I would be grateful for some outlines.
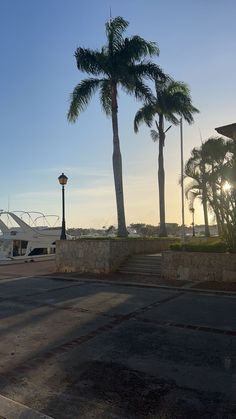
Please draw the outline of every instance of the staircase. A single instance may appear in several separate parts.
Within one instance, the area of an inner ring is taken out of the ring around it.
[[[161,274],[162,255],[160,254],[144,254],[139,255],[136,255],[132,256],[127,260],[119,267],[118,271],[125,274],[148,275],[160,276]]]

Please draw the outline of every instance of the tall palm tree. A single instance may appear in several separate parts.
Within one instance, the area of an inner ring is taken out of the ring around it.
[[[105,113],[112,118],[113,140],[113,168],[116,198],[118,225],[118,236],[125,237],[127,234],[124,205],[122,171],[122,164],[118,128],[118,87],[122,87],[125,92],[132,94],[139,99],[150,97],[151,95],[150,89],[144,83],[145,79],[164,77],[163,73],[158,66],[146,58],[159,55],[159,50],[157,44],[153,42],[149,42],[138,36],[134,36],[129,38],[124,38],[123,34],[129,23],[121,17],[117,17],[108,21],[105,26],[106,30],[107,44],[99,50],[94,50],[78,47],[75,53],[76,62],[79,70],[92,76],[81,81],[75,88],[71,96],[71,101],[68,116],[69,122],[75,122],[80,113],[86,108],[93,94],[97,91],[99,91],[100,102]]]
[[[159,201],[160,219],[160,236],[167,237],[167,233],[165,221],[165,182],[164,159],[163,151],[165,143],[166,133],[170,126],[166,131],[164,126],[165,120],[174,125],[179,125],[179,117],[183,117],[189,124],[193,122],[193,114],[199,112],[192,104],[192,102],[189,88],[185,83],[166,78],[165,80],[155,80],[155,84],[156,96],[154,96],[136,113],[134,123],[134,129],[137,133],[140,124],[145,122],[150,128],[155,121],[156,130],[151,130],[151,138],[155,141],[159,140],[158,171]],[[157,115],[158,120],[154,119]]]

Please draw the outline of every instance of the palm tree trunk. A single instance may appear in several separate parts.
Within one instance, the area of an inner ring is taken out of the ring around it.
[[[222,217],[222,215],[218,197],[217,195],[217,191],[214,180],[211,182],[212,194],[212,206],[215,213],[217,225],[218,227],[218,234],[221,235],[222,231],[222,227],[224,224],[224,217]],[[214,170],[214,166],[213,169],[211,170]]]
[[[210,237],[209,223],[208,218],[207,200],[207,196],[206,187],[207,186],[203,185],[202,194],[202,200],[204,216],[205,231],[205,235],[206,237]]]
[[[216,202],[212,193],[211,199],[209,199],[209,204],[210,202],[211,208],[212,208],[215,215],[217,225],[218,229],[218,234],[221,235],[222,233],[222,226],[223,226],[218,209],[217,200]]]
[[[158,177],[159,195],[159,199],[160,221],[160,230],[159,235],[162,237],[167,237],[167,233],[165,221],[165,181],[164,160],[163,151],[165,138],[164,127],[164,119],[163,115],[159,115],[159,123],[158,127],[159,131],[159,145],[158,166]]]
[[[117,94],[117,88],[115,83],[112,84],[112,117],[113,139],[113,170],[115,187],[116,201],[117,209],[118,231],[118,237],[127,237],[128,233],[126,227],[125,217],[124,202],[123,188],[122,171],[122,159],[120,149],[118,129],[118,117]]]

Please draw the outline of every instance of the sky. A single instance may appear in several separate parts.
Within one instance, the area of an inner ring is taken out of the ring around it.
[[[148,40],[157,42],[161,54],[155,61],[167,73],[177,80],[185,81],[190,86],[193,103],[200,111],[193,125],[184,124],[184,160],[189,157],[191,149],[216,133],[215,127],[235,122],[236,85],[235,80],[236,61],[235,50],[236,28],[235,22],[236,0],[168,0],[164,2],[157,0],[0,0],[0,126],[1,146],[0,209],[8,210],[40,211],[49,214],[61,214],[61,192],[57,177],[63,172],[69,177],[66,189],[66,227],[101,227],[116,224],[116,210],[112,166],[112,131],[111,120],[102,112],[98,97],[94,97],[85,112],[81,114],[75,124],[68,124],[67,117],[70,95],[74,88],[86,75],[77,70],[74,55],[76,48],[80,46],[95,49],[105,44],[105,23],[109,18],[111,9],[112,17],[121,16],[130,22],[126,36],[139,35]],[[127,224],[140,222],[157,225],[159,221],[157,178],[158,145],[152,142],[149,129],[143,125],[137,135],[133,132],[133,117],[142,104],[119,92],[119,124],[123,169],[124,192]],[[168,132],[165,149],[166,191],[166,221],[181,223],[180,156],[180,142],[179,127],[172,127]],[[196,208],[196,223],[204,222],[200,203]],[[192,221],[186,202],[185,215],[187,225]]]

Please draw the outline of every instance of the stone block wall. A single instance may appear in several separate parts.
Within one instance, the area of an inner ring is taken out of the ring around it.
[[[69,240],[65,241],[56,241],[56,267],[58,272],[109,272],[109,250],[110,246],[109,241],[87,240]]]
[[[168,249],[175,239],[108,239],[107,240],[101,239],[81,239],[77,240],[61,240],[56,242],[56,267],[58,272],[84,272],[105,273],[114,272],[131,254],[139,254],[158,253]]]
[[[162,258],[162,277],[165,279],[176,279],[198,281],[203,281],[207,280],[214,281],[236,281],[236,254],[218,253],[188,252],[180,252],[168,251],[163,253]]]

